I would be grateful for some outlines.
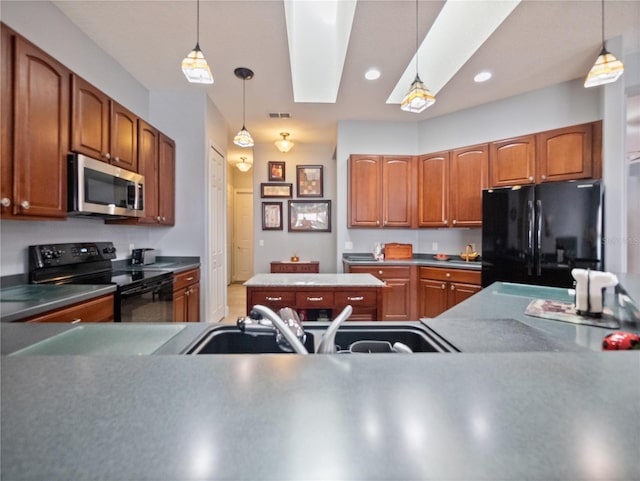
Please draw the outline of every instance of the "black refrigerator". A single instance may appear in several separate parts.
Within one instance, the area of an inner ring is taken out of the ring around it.
[[[602,235],[604,231],[603,215],[604,205],[603,189],[600,181],[569,181],[483,190],[482,206],[483,216],[482,239],[482,286],[486,287],[496,281],[502,281],[560,287],[573,287],[571,271],[574,267],[604,270]]]

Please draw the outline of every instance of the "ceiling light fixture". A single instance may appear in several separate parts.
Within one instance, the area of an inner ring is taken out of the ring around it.
[[[492,73],[488,71],[481,71],[474,76],[474,82],[479,83],[481,83],[487,81],[492,78]]]
[[[234,144],[244,148],[253,146],[254,142],[250,134],[246,129],[245,124],[245,86],[246,80],[253,79],[254,73],[250,68],[239,67],[234,70],[234,74],[239,78],[243,80],[243,123],[242,128],[236,135],[233,140]]]
[[[290,134],[287,132],[281,132],[280,135],[283,138],[274,142],[279,151],[283,153],[287,153],[295,144],[287,139],[287,138]]]
[[[183,72],[190,83],[213,84],[214,80],[211,71],[203,54],[199,46],[199,0],[197,0],[197,42],[195,47],[182,61],[181,66]]]
[[[245,157],[240,157],[241,161],[241,162],[236,163],[236,167],[242,172],[247,172],[251,169],[252,165],[250,162],[246,162],[247,158]]]
[[[376,80],[381,77],[381,73],[378,69],[374,68],[371,68],[364,75],[367,80]]]
[[[420,113],[435,103],[435,98],[431,93],[424,85],[419,76],[418,61],[418,0],[417,0],[415,5],[416,11],[415,17],[416,23],[416,51],[415,55],[416,71],[416,76],[408,92],[401,102],[401,110],[411,112]]]
[[[605,44],[604,27],[604,0],[602,0],[601,5],[602,33],[602,49],[593,66],[586,77],[584,84],[584,88],[594,87],[614,82],[624,73],[624,66],[622,62],[606,50]]]

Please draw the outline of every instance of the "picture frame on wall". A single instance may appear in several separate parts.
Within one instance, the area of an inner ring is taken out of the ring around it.
[[[262,202],[262,230],[283,230],[282,211],[282,202]]]
[[[298,165],[296,168],[296,177],[297,197],[323,197],[323,165]]]
[[[288,232],[331,232],[331,200],[325,200],[315,201],[311,200],[288,200],[289,219]]]
[[[268,164],[268,181],[285,182],[285,162],[269,161]]]
[[[293,190],[291,183],[260,183],[261,194],[261,198],[291,198]]]

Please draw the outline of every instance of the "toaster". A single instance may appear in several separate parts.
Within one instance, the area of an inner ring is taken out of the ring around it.
[[[140,249],[132,249],[131,264],[141,264],[145,265],[154,263],[156,259],[156,254],[154,249],[150,248],[144,248]]]

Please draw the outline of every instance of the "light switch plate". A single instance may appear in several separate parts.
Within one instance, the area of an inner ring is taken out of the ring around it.
[[[438,243],[436,242],[432,242],[432,249],[435,253],[438,249]]]
[[[345,247],[344,245],[345,250],[352,250],[353,248],[353,242],[349,241],[345,241]]]
[[[264,241],[265,240],[261,239],[259,241],[259,246],[262,246],[260,247],[264,246]]]

